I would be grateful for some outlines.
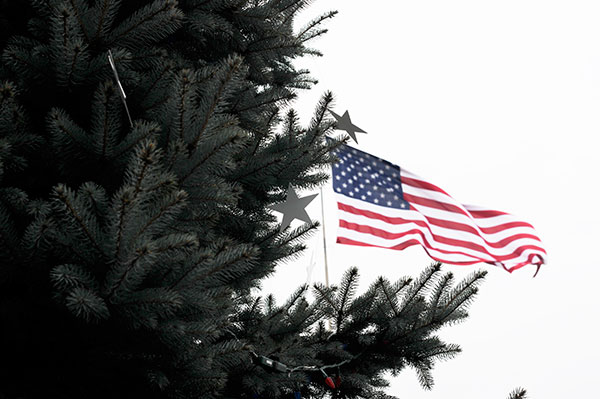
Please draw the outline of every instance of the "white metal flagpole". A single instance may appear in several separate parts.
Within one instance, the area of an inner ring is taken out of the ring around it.
[[[324,208],[323,191],[321,186],[320,189],[321,204],[322,218],[322,231],[323,237],[324,257],[325,275],[325,279],[326,287],[330,288],[329,287],[329,281],[328,264],[327,255],[326,236],[325,217]]]
[[[321,207],[322,215],[322,227],[323,241],[324,255],[325,277],[325,283],[327,288],[329,288],[329,278],[328,267],[327,252],[326,237],[325,216],[324,209],[323,190],[320,186]],[[330,319],[327,319],[326,329],[332,331],[332,324]]]

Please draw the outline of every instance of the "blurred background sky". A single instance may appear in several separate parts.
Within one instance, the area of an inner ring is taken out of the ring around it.
[[[350,144],[396,164],[443,188],[459,202],[510,212],[534,225],[548,252],[549,261],[534,280],[535,266],[527,266],[510,274],[491,265],[460,266],[444,265],[442,270],[454,272],[457,279],[481,267],[490,271],[465,323],[442,330],[439,335],[446,341],[459,344],[464,351],[454,359],[438,363],[434,370],[435,385],[431,391],[423,390],[411,368],[391,380],[389,393],[404,399],[491,398],[505,399],[514,387],[524,386],[532,399],[550,399],[597,396],[600,323],[598,305],[600,263],[595,253],[600,243],[599,181],[600,89],[600,4],[597,0],[491,1],[317,0],[302,13],[298,26],[331,9],[340,13],[326,25],[330,32],[311,43],[325,55],[297,61],[296,66],[309,69],[320,84],[301,94],[293,106],[307,126],[319,99],[327,89],[335,93],[334,111],[341,115],[347,109],[354,123],[369,133],[358,135],[359,144]],[[335,244],[337,221],[336,206],[330,184],[323,188],[330,281],[335,284],[350,265],[360,268],[362,290],[381,274],[393,280],[406,275],[417,276],[431,261],[419,246],[400,251]],[[280,303],[302,282],[324,281],[322,237],[318,233],[308,242],[309,248],[300,259],[283,265],[263,286],[263,293],[273,293]],[[312,219],[322,219],[319,197],[307,209]],[[312,274],[307,273],[313,258]]]

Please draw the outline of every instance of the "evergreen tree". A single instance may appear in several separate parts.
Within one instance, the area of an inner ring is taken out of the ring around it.
[[[315,80],[291,64],[296,57],[320,54],[306,43],[327,31],[321,25],[336,13],[322,15],[301,29],[293,29],[293,18],[308,4],[307,0],[48,0],[14,1],[0,1],[2,59],[0,70],[0,398],[204,397],[249,398],[319,397],[328,392],[335,397],[384,397],[384,371],[400,372],[406,365],[415,368],[424,387],[432,386],[431,370],[435,360],[451,357],[460,350],[433,335],[440,327],[462,320],[484,274],[479,271],[457,284],[434,263],[420,277],[392,282],[380,277],[363,295],[356,296],[358,269],[349,269],[338,287],[315,286],[312,304],[304,298],[309,287],[301,287],[283,306],[269,298],[256,297],[253,290],[279,264],[303,251],[303,240],[318,227],[318,222],[280,232],[276,217],[267,207],[285,199],[287,187],[316,188],[327,180],[327,166],[336,160],[329,153],[344,140],[323,140],[335,125],[325,116],[333,95],[324,94],[309,125],[300,127],[295,111],[282,111],[300,89],[309,89]],[[110,49],[120,82],[116,80],[107,56]],[[123,103],[120,84],[128,95]]]

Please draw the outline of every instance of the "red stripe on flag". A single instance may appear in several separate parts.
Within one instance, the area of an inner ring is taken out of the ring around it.
[[[409,219],[397,217],[391,217],[371,211],[361,209],[339,202],[337,208],[346,212],[367,217],[372,219],[376,219],[394,225],[399,225],[409,223],[414,223],[424,228],[428,227],[426,222],[419,220]],[[458,222],[451,221],[443,219],[435,218],[421,214],[430,224],[454,230],[462,231],[478,235],[482,235],[473,226]],[[484,234],[494,234],[511,228],[524,227],[532,228],[531,225],[525,222],[508,222],[497,226],[485,227],[477,226]],[[535,240],[540,241],[537,236],[532,236]]]
[[[527,260],[520,263],[509,268],[504,267],[508,272],[512,273],[513,271],[518,269],[529,264],[538,265],[539,265],[543,264],[543,262],[539,256],[540,255],[534,254],[530,254],[527,259]],[[539,258],[537,260],[537,262],[535,258]]]
[[[338,202],[338,209],[351,213],[368,217],[368,218],[380,220],[389,224],[398,225],[408,223],[415,223],[422,227],[426,227],[428,225],[422,221],[405,219],[400,217],[392,217],[388,216],[375,212],[367,210],[357,208],[350,205]]]
[[[470,225],[458,222],[435,218],[423,215],[427,219],[430,224],[450,229],[463,231],[475,234],[480,235],[476,228]],[[476,226],[485,234],[492,234],[504,231],[509,229],[521,227],[529,228],[533,228],[531,225],[525,222],[515,221],[517,222],[509,222],[489,227]],[[540,241],[538,237],[534,236],[536,240]]]
[[[469,214],[458,206],[425,198],[419,197],[411,194],[403,193],[403,196],[406,201],[419,205],[425,206],[446,211],[466,215],[464,216],[469,216]]]
[[[499,211],[489,210],[468,210],[471,215],[476,218],[489,218],[499,216],[508,215],[508,213],[503,212]]]
[[[450,195],[440,188],[430,183],[420,180],[408,177],[403,175],[401,178],[402,183],[407,184],[416,188],[425,189],[439,192],[449,196]]]
[[[403,184],[409,185],[418,189],[424,189],[438,192],[448,196],[450,201],[452,198],[450,195],[440,188],[430,183],[420,180],[404,176],[402,176],[401,180]],[[471,210],[465,207],[472,216],[476,218],[488,218],[492,217],[505,215],[509,215],[508,213],[494,210]]]
[[[337,243],[352,245],[361,246],[375,247],[382,248],[400,250],[402,250],[410,246],[421,244],[419,241],[414,239],[408,240],[400,244],[396,245],[392,247],[386,247],[362,242],[343,237],[337,237]]]
[[[544,251],[541,247],[529,244],[520,246],[510,254],[506,255],[496,255],[491,253],[484,247],[478,244],[468,241],[450,238],[434,234],[428,229],[432,237],[435,242],[459,248],[464,248],[472,250],[488,256],[498,261],[505,261],[519,256],[525,249],[534,249]],[[427,247],[440,251],[440,249],[435,247],[424,235],[423,230],[415,228],[401,233],[393,233],[371,226],[354,223],[339,219],[339,226],[362,233],[369,234],[385,239],[394,240],[410,234],[419,234]],[[524,238],[531,238],[526,234],[519,234],[514,236],[504,239],[497,243],[486,243],[493,248],[503,248],[509,243],[517,239]],[[475,255],[461,253],[461,254],[472,257],[478,257]],[[460,253],[459,251],[455,252],[447,251],[447,253]]]
[[[400,244],[390,247],[383,246],[357,241],[344,237],[337,237],[337,243],[350,245],[370,247],[384,248],[385,249],[402,250],[410,246],[417,245],[422,245],[419,241],[414,239],[408,240]],[[486,262],[479,259],[476,259],[472,261],[467,261],[455,262],[444,259],[431,254],[426,247],[422,247],[432,259],[442,262],[449,263],[464,265],[469,265],[482,262]],[[438,250],[438,252],[444,252],[439,250]]]

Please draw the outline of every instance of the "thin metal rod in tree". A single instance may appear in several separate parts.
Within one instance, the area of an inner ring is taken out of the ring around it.
[[[109,48],[108,53],[108,59],[112,69],[119,89],[119,93],[121,97],[123,103],[130,123],[130,126],[133,127],[133,124],[126,100],[126,94],[124,90],[120,81],[118,73],[111,50]]]

